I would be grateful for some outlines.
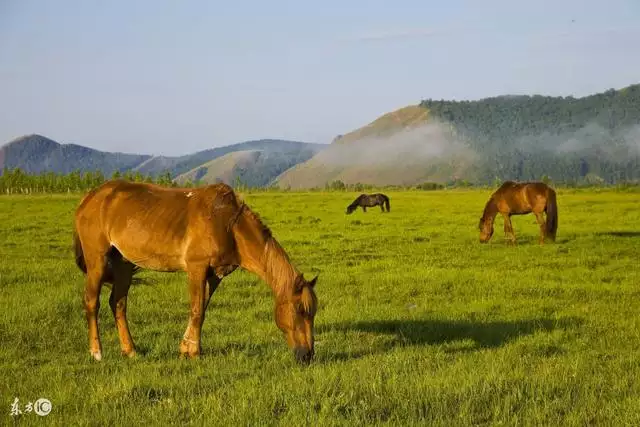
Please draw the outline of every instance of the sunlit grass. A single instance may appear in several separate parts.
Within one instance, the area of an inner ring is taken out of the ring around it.
[[[319,273],[316,360],[309,368],[297,366],[272,318],[273,302],[269,288],[254,276],[240,270],[225,279],[211,301],[203,332],[203,357],[199,360],[178,360],[178,343],[188,319],[188,297],[184,274],[141,273],[150,283],[133,287],[129,297],[129,321],[139,354],[133,361],[120,357],[117,335],[108,303],[108,290],[103,290],[100,318],[104,360],[99,364],[89,359],[86,327],[81,302],[83,280],[71,254],[71,223],[78,196],[0,197],[0,373],[1,421],[11,424],[10,405],[17,396],[22,404],[46,396],[54,405],[46,421],[59,425],[132,425],[155,424],[242,425],[271,424],[296,425],[335,425],[372,423],[450,425],[490,424],[527,425],[640,425],[640,193],[560,191],[558,243],[538,246],[538,227],[532,215],[512,218],[519,246],[505,246],[499,218],[493,240],[489,245],[479,245],[477,222],[490,191],[389,192],[392,212],[383,214],[376,208],[346,216],[343,212],[356,193],[250,193],[244,195],[308,278]],[[38,424],[45,420],[32,413],[21,415],[20,424]]]

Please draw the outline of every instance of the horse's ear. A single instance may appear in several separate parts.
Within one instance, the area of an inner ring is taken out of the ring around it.
[[[309,285],[312,289],[314,287],[316,283],[319,276],[320,275],[316,275],[310,282],[309,280]]]

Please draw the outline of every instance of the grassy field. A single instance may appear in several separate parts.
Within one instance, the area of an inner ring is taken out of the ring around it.
[[[240,270],[225,279],[211,301],[203,331],[203,356],[198,360],[178,360],[178,344],[188,320],[188,297],[184,274],[141,273],[150,283],[133,286],[128,302],[129,323],[140,354],[133,360],[121,358],[114,321],[108,306],[108,289],[104,289],[100,314],[104,360],[99,363],[89,360],[87,330],[81,303],[83,277],[73,262],[71,247],[72,214],[80,196],[0,196],[0,423],[10,425],[158,425],[181,424],[212,425],[344,425],[379,424],[410,425],[640,425],[640,193],[558,191],[559,225],[557,244],[537,246],[538,228],[532,215],[513,218],[518,247],[504,245],[501,218],[489,245],[479,245],[477,223],[490,190],[426,192],[390,192],[392,213],[382,215],[377,208],[347,216],[343,212],[356,193],[253,193],[244,195],[307,277],[320,273],[316,290],[321,305],[316,319],[316,361],[306,369],[296,364],[273,320],[271,290],[255,276]],[[42,397],[50,399],[54,410],[45,418],[26,412],[17,419],[10,415],[11,403],[19,397],[21,406]]]

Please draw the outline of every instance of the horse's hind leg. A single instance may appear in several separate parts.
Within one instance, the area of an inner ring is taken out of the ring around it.
[[[100,305],[100,293],[103,282],[103,277],[106,267],[106,248],[101,254],[100,251],[85,251],[84,256],[87,268],[86,279],[84,294],[84,303],[85,313],[88,325],[89,349],[91,356],[99,362],[102,358],[102,349],[99,335],[98,320],[98,316]]]
[[[129,357],[133,357],[136,355],[135,348],[130,332],[126,316],[126,309],[128,292],[131,284],[133,273],[134,264],[121,260],[112,260],[114,280],[109,302],[114,317],[118,332],[122,354]]]
[[[545,225],[546,223],[544,218],[541,212],[538,213],[534,212],[535,216],[540,228],[540,233],[539,244],[544,244],[545,234]]]
[[[204,314],[205,298],[206,284],[208,265],[202,266],[192,266],[188,272],[190,303],[190,313],[189,322],[180,345],[180,352],[181,356],[195,357],[199,356],[201,349],[200,341],[202,322]]]

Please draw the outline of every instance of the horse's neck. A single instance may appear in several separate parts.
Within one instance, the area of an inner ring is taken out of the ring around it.
[[[271,237],[260,244],[254,244],[249,247],[245,254],[241,254],[241,258],[246,261],[242,267],[256,274],[271,287],[275,295],[280,295],[288,290],[294,283],[298,273],[295,268],[291,263],[285,251],[273,237]]]
[[[490,222],[490,224],[493,224],[494,219],[498,212],[497,204],[493,198],[490,198],[490,199],[485,206],[485,208],[483,214],[483,218],[485,222]]]
[[[277,297],[293,286],[298,273],[289,260],[288,255],[276,240],[271,233],[249,209],[245,208],[239,214],[238,220],[233,227],[233,231],[236,242],[241,267],[257,275],[271,287]]]

